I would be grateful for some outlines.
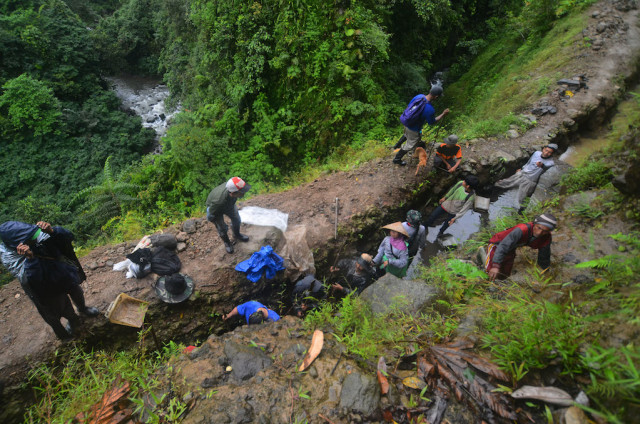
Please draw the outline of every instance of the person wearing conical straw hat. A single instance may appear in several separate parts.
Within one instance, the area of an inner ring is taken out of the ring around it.
[[[373,259],[374,265],[400,278],[405,277],[408,266],[408,261],[409,255],[406,241],[408,234],[400,221],[387,225],[381,228],[389,230],[389,235],[385,237],[379,247],[377,255]]]

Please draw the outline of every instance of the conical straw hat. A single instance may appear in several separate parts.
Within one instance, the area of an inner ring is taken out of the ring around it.
[[[395,231],[405,236],[405,237],[409,237],[408,233],[406,231],[403,226],[401,222],[396,222],[382,227],[383,229],[387,229]]]

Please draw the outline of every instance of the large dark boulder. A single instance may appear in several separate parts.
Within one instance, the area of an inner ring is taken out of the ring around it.
[[[418,313],[427,306],[428,306],[437,298],[438,290],[434,287],[427,285],[424,281],[414,280],[404,280],[387,273],[387,274],[365,289],[359,297],[367,303],[375,314],[385,314],[389,312],[394,308],[398,308],[402,311],[413,315]]]

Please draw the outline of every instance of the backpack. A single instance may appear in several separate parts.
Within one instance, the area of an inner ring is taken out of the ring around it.
[[[400,122],[405,126],[409,127],[414,126],[420,124],[422,120],[421,116],[423,111],[425,107],[428,102],[426,96],[422,95],[417,98],[409,103],[409,104],[400,117]]]
[[[174,252],[170,251],[164,247],[160,246],[153,249],[150,264],[151,262],[151,271],[159,275],[171,275],[180,271],[181,266],[181,262],[178,256]]]

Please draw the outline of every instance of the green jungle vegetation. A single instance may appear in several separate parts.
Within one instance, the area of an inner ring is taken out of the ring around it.
[[[410,97],[429,88],[428,75],[448,67],[447,81],[456,81],[438,107],[452,106],[455,118],[446,124],[466,135],[494,135],[518,120],[517,114],[532,96],[547,91],[556,77],[554,69],[579,37],[581,14],[575,13],[593,0],[466,0],[461,2],[408,0],[343,2],[297,1],[110,0],[105,2],[49,0],[0,1],[0,54],[3,59],[0,76],[0,221],[15,219],[31,222],[42,219],[71,228],[80,242],[90,246],[136,236],[201,213],[208,191],[232,174],[241,175],[256,188],[255,192],[279,190],[324,171],[356,165],[383,153],[381,147],[400,132],[397,119]],[[122,73],[155,76],[169,84],[174,105],[180,101],[184,108],[163,141],[164,155],[146,155],[154,135],[125,113],[101,76]],[[525,70],[538,69],[534,79]],[[482,70],[465,73],[471,65]],[[484,50],[483,59],[473,61]]]
[[[449,67],[447,95],[437,107],[451,107],[454,113],[445,125],[466,137],[492,136],[519,122],[518,114],[534,99],[550,90],[575,43],[583,43],[581,10],[593,0],[465,0],[460,2],[407,0],[358,2],[203,0],[20,1],[2,0],[0,4],[0,135],[0,219],[47,220],[71,228],[87,247],[109,240],[129,239],[201,212],[208,191],[231,174],[242,175],[260,191],[278,191],[327,171],[349,168],[386,152],[383,148],[400,133],[397,118],[409,98],[429,87],[428,74]],[[386,349],[399,349],[400,341],[427,332],[432,343],[447,338],[467,313],[482,309],[482,344],[496,362],[513,376],[513,387],[528,374],[560,365],[563,378],[587,377],[592,411],[615,423],[624,422],[627,404],[640,399],[639,351],[634,344],[618,349],[598,345],[598,326],[604,317],[638,326],[638,254],[640,234],[610,235],[620,244],[621,254],[584,264],[600,273],[600,279],[579,296],[601,302],[590,305],[575,299],[558,305],[532,295],[528,288],[564,285],[531,268],[527,284],[502,287],[498,294],[485,290],[486,282],[473,270],[453,257],[440,259],[424,272],[423,280],[442,288],[447,295],[430,313],[416,319],[395,313],[393,329],[386,330],[355,297],[336,305],[326,304],[307,319],[310,326],[330,324],[351,353],[369,358]],[[26,422],[65,422],[100,399],[107,384],[120,369],[132,382],[133,398],[155,391],[148,377],[181,348],[171,343],[163,352],[69,352],[62,362],[71,364],[65,369],[46,364],[31,375],[31,383],[42,391],[41,401],[29,411]],[[163,141],[164,155],[144,156],[154,137],[125,112],[100,76],[123,72],[156,76],[168,83],[174,103],[185,107]],[[565,180],[568,192],[600,187],[610,194],[602,199],[605,213],[625,207],[630,218],[639,219],[632,205],[608,186],[606,151],[572,172]],[[148,419],[179,417],[180,405],[164,405]],[[603,217],[587,205],[571,213],[595,224]],[[623,119],[610,133],[612,149],[634,118]],[[477,237],[476,244],[512,224],[508,217]],[[638,106],[632,104],[624,116],[638,116]]]

